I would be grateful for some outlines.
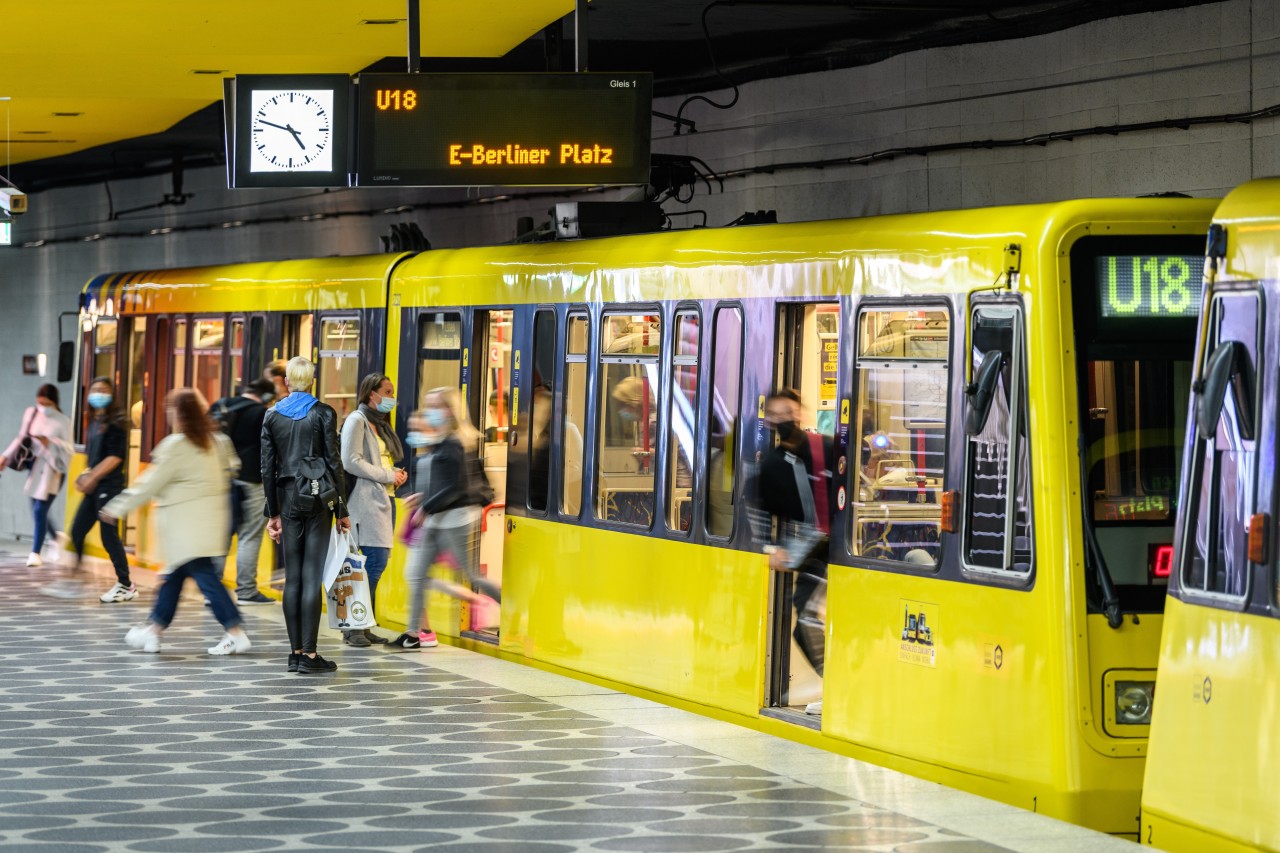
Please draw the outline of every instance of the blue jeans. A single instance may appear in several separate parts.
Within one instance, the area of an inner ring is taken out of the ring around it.
[[[226,588],[222,585],[221,576],[212,557],[200,557],[177,566],[166,576],[157,594],[150,620],[162,628],[167,628],[174,618],[181,590],[186,578],[191,577],[211,604],[214,616],[223,627],[229,630],[241,624],[240,615]]]
[[[364,546],[361,551],[365,558],[365,567],[370,593],[370,599],[374,606],[376,615],[376,587],[388,563],[391,550],[390,548]]]
[[[56,496],[51,496],[45,500],[31,498],[34,527],[32,553],[38,553],[42,550],[47,533],[52,533],[56,535],[58,531],[56,522],[50,522],[48,516]]]

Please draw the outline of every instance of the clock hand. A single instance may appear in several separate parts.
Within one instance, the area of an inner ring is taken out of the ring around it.
[[[292,128],[270,122],[258,118],[258,123],[264,125],[283,130],[286,130],[292,133],[296,133]]]
[[[300,134],[295,128],[294,130],[290,124],[284,128],[291,133],[299,146],[305,151],[307,146],[301,141]]]

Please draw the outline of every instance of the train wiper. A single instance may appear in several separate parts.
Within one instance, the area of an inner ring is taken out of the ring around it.
[[[1102,598],[1102,609],[1107,619],[1108,625],[1113,629],[1119,629],[1123,623],[1120,601],[1095,532],[1089,506],[1087,473],[1083,461],[1080,467],[1082,503],[1082,518],[1087,560],[1092,566]],[[1086,459],[1084,435],[1082,431],[1078,439],[1079,459]]]

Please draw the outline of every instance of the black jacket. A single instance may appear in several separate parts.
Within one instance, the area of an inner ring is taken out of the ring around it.
[[[437,446],[420,457],[416,466],[415,486],[421,496],[420,506],[425,513],[433,514],[459,507],[482,505],[486,502],[478,495],[476,485],[472,483],[467,463],[467,455],[460,442],[454,436],[450,436]]]
[[[241,463],[241,470],[237,479],[247,483],[261,483],[261,444],[262,426],[267,410],[260,402],[241,396],[216,401],[210,409],[215,416],[221,414],[220,422],[226,435],[230,438]]]
[[[335,410],[324,403],[317,403],[301,420],[293,420],[273,410],[268,411],[263,422],[261,436],[261,471],[266,501],[266,513],[269,518],[281,515],[281,490],[294,488],[302,459],[311,456],[323,456],[337,489],[336,518],[346,518],[348,513],[345,503],[345,473],[340,461],[339,441]],[[318,446],[323,435],[323,447]]]
[[[803,505],[799,494],[794,470],[787,458],[788,453],[793,453],[803,464],[812,488],[815,478],[821,476],[826,480],[827,502],[826,507],[814,507],[817,511],[826,513],[826,521],[830,521],[836,506],[837,480],[832,476],[835,466],[835,447],[831,437],[821,436],[824,456],[817,466],[812,456],[809,435],[805,434],[798,447],[791,451],[779,446],[772,448],[764,457],[753,489],[757,505],[766,512],[786,521],[804,521]]]

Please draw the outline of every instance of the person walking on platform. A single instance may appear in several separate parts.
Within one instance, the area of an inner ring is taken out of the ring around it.
[[[116,389],[112,380],[104,376],[92,380],[86,400],[93,412],[86,437],[88,467],[76,479],[74,487],[83,495],[72,523],[71,540],[76,555],[71,577],[61,584],[53,584],[41,590],[46,594],[63,598],[76,598],[84,594],[81,571],[86,537],[95,524],[99,524],[100,539],[116,573],[116,583],[99,598],[104,603],[131,601],[137,597],[137,591],[131,581],[129,566],[117,525],[113,523],[100,523],[99,514],[106,505],[125,489],[124,463],[128,452],[127,424],[122,408],[116,398]]]
[[[282,360],[276,360],[267,365],[263,372],[263,379],[272,383],[274,389],[271,399],[264,397],[261,402],[270,409],[273,402],[278,403],[290,394],[286,376],[286,362]]]
[[[27,472],[24,494],[30,500],[34,524],[32,549],[25,565],[31,567],[41,566],[43,562],[42,554],[47,534],[58,535],[57,524],[50,517],[51,508],[60,490],[68,469],[73,450],[71,421],[59,408],[59,390],[52,384],[44,384],[36,392],[35,405],[24,412],[22,430],[0,457],[0,472],[12,465]]]
[[[134,485],[110,501],[100,512],[105,525],[114,525],[130,511],[152,501],[156,503],[156,526],[168,565],[148,623],[128,631],[126,643],[150,654],[160,652],[162,635],[175,616],[182,587],[188,576],[194,580],[210,603],[214,614],[227,633],[207,652],[212,655],[242,654],[252,646],[241,626],[240,614],[220,578],[228,547],[227,531],[230,527],[230,485],[241,464],[229,439],[219,431],[200,392],[187,387],[171,391],[165,404],[172,432],[153,448],[151,463]]]
[[[234,533],[237,540],[236,553],[237,605],[275,604],[275,600],[261,593],[257,581],[260,546],[266,523],[264,490],[261,477],[261,444],[262,424],[267,412],[262,400],[274,394],[274,386],[264,378],[248,383],[239,397],[225,398],[214,404],[211,410],[215,419],[232,443],[241,463],[239,476],[233,483],[233,504],[239,511],[233,513]]]
[[[424,625],[423,612],[426,587],[430,586],[467,601],[481,611],[500,601],[500,587],[479,576],[477,532],[483,506],[493,497],[485,482],[476,482],[484,474],[477,457],[480,434],[467,420],[457,388],[439,388],[427,393],[424,410],[410,421],[409,443],[426,451],[418,459],[415,480],[416,493],[407,502],[414,511],[415,542],[408,557],[405,572],[411,593],[406,632],[391,642],[390,647],[402,650],[437,644],[424,642],[419,634],[419,625]],[[453,584],[426,580],[430,567],[443,553],[450,553],[480,595]]]
[[[794,636],[797,644],[819,677],[824,671],[823,633],[819,616],[826,583],[829,532],[834,503],[831,485],[835,459],[834,443],[827,437],[806,431],[800,427],[802,400],[794,390],[783,389],[770,394],[765,403],[765,421],[778,441],[763,457],[750,492],[753,496],[752,525],[757,541],[765,542],[761,549],[769,555],[769,568],[775,571],[796,571],[793,601],[797,618]],[[777,520],[778,540],[769,543],[770,517]],[[821,699],[806,706],[806,714],[821,715]]]
[[[345,479],[341,462],[335,410],[311,395],[316,366],[305,357],[294,357],[287,365],[289,395],[270,411],[264,420],[261,439],[261,466],[268,517],[267,533],[283,547],[285,565],[284,612],[291,651],[287,669],[301,673],[330,672],[337,669],[336,663],[324,659],[316,650],[321,608],[321,580],[335,518],[340,533],[351,529],[345,502]]]
[[[371,602],[376,610],[376,588],[389,559],[395,531],[395,490],[407,480],[407,471],[396,466],[404,460],[404,449],[391,424],[390,415],[396,405],[394,386],[390,378],[380,372],[365,376],[358,389],[359,406],[344,422],[341,433],[341,458],[346,477],[354,479],[348,499],[348,510],[356,544],[364,556]],[[387,639],[367,630],[343,631],[345,643],[360,647],[386,643]]]

